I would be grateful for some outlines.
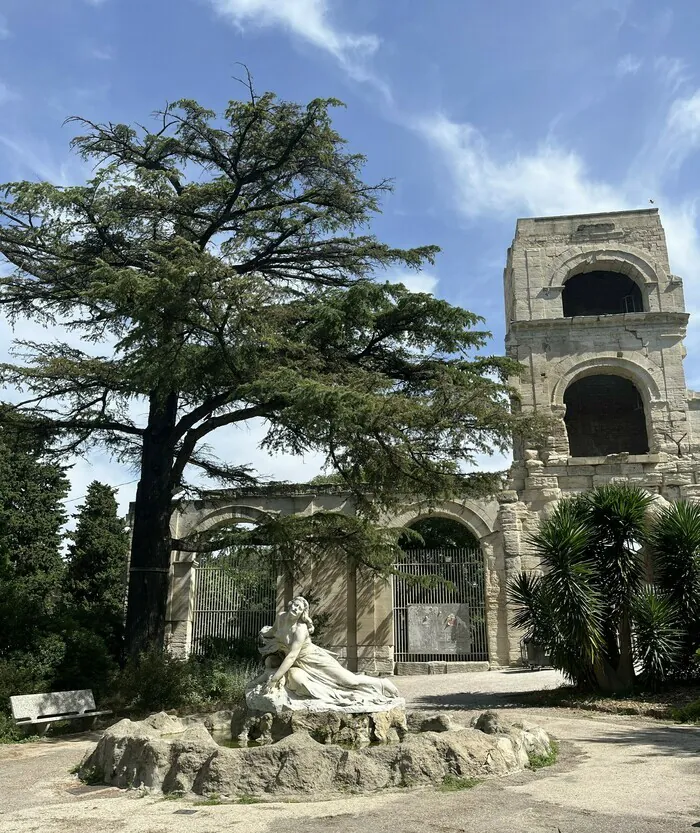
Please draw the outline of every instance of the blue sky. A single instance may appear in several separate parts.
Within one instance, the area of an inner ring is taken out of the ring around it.
[[[373,226],[378,236],[400,247],[436,242],[443,249],[433,269],[411,279],[413,285],[482,314],[494,335],[492,351],[503,352],[502,269],[517,217],[648,207],[650,198],[659,207],[668,238],[672,271],[684,278],[688,310],[700,310],[700,236],[696,205],[700,142],[700,60],[697,49],[700,2],[680,0],[666,6],[658,0],[499,0],[491,3],[460,0],[373,2],[369,0],[0,0],[0,181],[46,178],[58,183],[81,181],[87,171],[67,149],[72,127],[61,125],[65,117],[76,113],[94,120],[141,121],[166,101],[189,96],[216,110],[241,93],[238,61],[248,65],[257,87],[301,102],[321,95],[341,98],[348,107],[337,112],[336,125],[354,149],[367,154],[366,179],[394,178],[395,188]],[[255,426],[246,432],[232,432],[217,442],[223,456],[257,464],[263,473],[290,480],[305,479],[318,471],[319,459],[268,458],[252,448],[262,432]],[[134,478],[134,474],[97,455],[73,468],[73,500],[93,477],[117,484]],[[686,370],[689,386],[700,386],[700,326],[690,325]],[[134,485],[119,489],[123,507],[132,496]],[[5,354],[12,335],[4,327],[0,347]]]

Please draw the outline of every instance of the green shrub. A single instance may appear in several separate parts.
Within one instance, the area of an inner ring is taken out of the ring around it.
[[[244,702],[245,686],[260,673],[261,668],[260,663],[245,659],[212,660],[208,659],[193,658],[188,661],[189,670],[193,680],[192,699],[187,704],[200,710],[223,708]]]
[[[207,660],[237,662],[242,660],[259,661],[260,655],[257,648],[257,637],[252,637],[245,639],[229,639],[220,637],[208,636],[201,641],[201,656]]]
[[[675,708],[671,710],[671,715],[674,720],[685,723],[700,723],[700,699],[698,699],[681,708]]]
[[[14,719],[11,715],[0,711],[0,744],[9,743],[15,743],[21,741],[23,738],[22,732],[16,725]]]
[[[211,711],[232,706],[244,701],[245,685],[259,673],[259,664],[243,659],[215,659],[195,657],[185,660],[175,658],[163,651],[152,651],[141,656],[138,662],[130,660],[115,681],[109,704],[116,711],[134,711],[144,713],[166,710],[189,711]]]
[[[480,783],[479,779],[466,777],[462,777],[451,774],[447,774],[444,778],[440,787],[441,791],[449,792],[469,789]]]
[[[535,754],[531,753],[527,756],[529,760],[528,765],[530,769],[535,770],[553,765],[557,761],[559,750],[559,744],[554,740],[550,740],[550,751],[546,754]]]
[[[115,711],[130,710],[148,713],[172,709],[179,709],[192,699],[193,691],[193,681],[187,661],[176,658],[164,651],[152,650],[140,656],[138,660],[130,659],[115,682],[115,690],[109,701]]]

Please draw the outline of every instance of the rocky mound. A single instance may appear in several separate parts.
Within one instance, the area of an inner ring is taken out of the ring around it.
[[[409,714],[402,740],[353,750],[331,743],[321,743],[310,734],[319,719],[315,717],[308,728],[297,727],[294,732],[269,745],[237,749],[218,746],[200,718],[178,719],[161,712],[137,723],[125,719],[106,730],[96,747],[81,763],[80,775],[119,787],[143,787],[166,792],[182,791],[205,795],[217,792],[220,796],[304,794],[343,791],[367,792],[389,787],[405,787],[442,783],[446,776],[471,777],[502,776],[525,768],[530,754],[546,755],[550,750],[549,738],[542,729],[524,723],[507,725],[490,711],[473,720],[471,727],[457,726],[445,715]]]

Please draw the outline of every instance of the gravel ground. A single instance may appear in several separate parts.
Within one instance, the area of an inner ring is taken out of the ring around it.
[[[450,710],[458,721],[468,719],[474,710],[503,709],[505,719],[525,718],[538,723],[561,741],[559,760],[550,768],[485,782],[469,790],[448,793],[432,790],[383,792],[375,795],[315,801],[206,806],[188,800],[172,801],[109,788],[83,786],[69,772],[95,740],[90,735],[0,748],[0,833],[159,833],[215,833],[232,830],[244,833],[289,833],[290,829],[311,833],[338,831],[345,833],[482,833],[678,833],[700,828],[700,729],[634,717],[603,715],[556,708],[514,707],[512,694],[557,687],[561,681],[556,672],[494,672],[395,678],[411,708]]]

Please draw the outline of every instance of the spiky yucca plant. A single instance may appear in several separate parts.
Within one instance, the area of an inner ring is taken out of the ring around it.
[[[657,559],[666,558],[660,582],[664,592],[650,595],[644,588],[644,561],[641,547],[646,542],[649,511],[654,499],[643,490],[624,484],[612,484],[560,502],[551,516],[543,520],[531,541],[544,574],[535,580],[522,573],[508,587],[509,598],[515,609],[514,623],[549,648],[553,664],[579,685],[593,686],[602,690],[627,690],[635,683],[634,662],[639,662],[650,685],[658,685],[678,662],[678,616],[676,598],[682,598],[689,622],[696,595],[680,588],[681,579],[692,582],[700,575],[700,565],[695,560],[700,549],[700,510],[665,511],[657,518],[651,536]]]
[[[674,604],[678,612],[679,625],[683,633],[680,654],[681,663],[690,664],[700,644],[700,505],[683,501],[678,501],[661,510],[652,521],[647,537],[653,558],[656,583]]]
[[[682,646],[682,631],[677,627],[678,612],[672,601],[654,588],[649,587],[642,590],[632,599],[631,616],[634,627],[636,656],[642,668],[642,675],[646,684],[655,691],[667,678],[670,670],[674,667]]]
[[[585,685],[593,682],[593,665],[602,643],[601,620],[601,600],[592,580],[594,566],[590,558],[591,537],[581,502],[575,499],[561,502],[550,517],[543,520],[538,531],[529,540],[539,556],[544,575],[535,581],[523,572],[509,585],[509,597],[516,610],[514,625],[527,629],[528,635],[548,648],[554,664],[579,685]]]

